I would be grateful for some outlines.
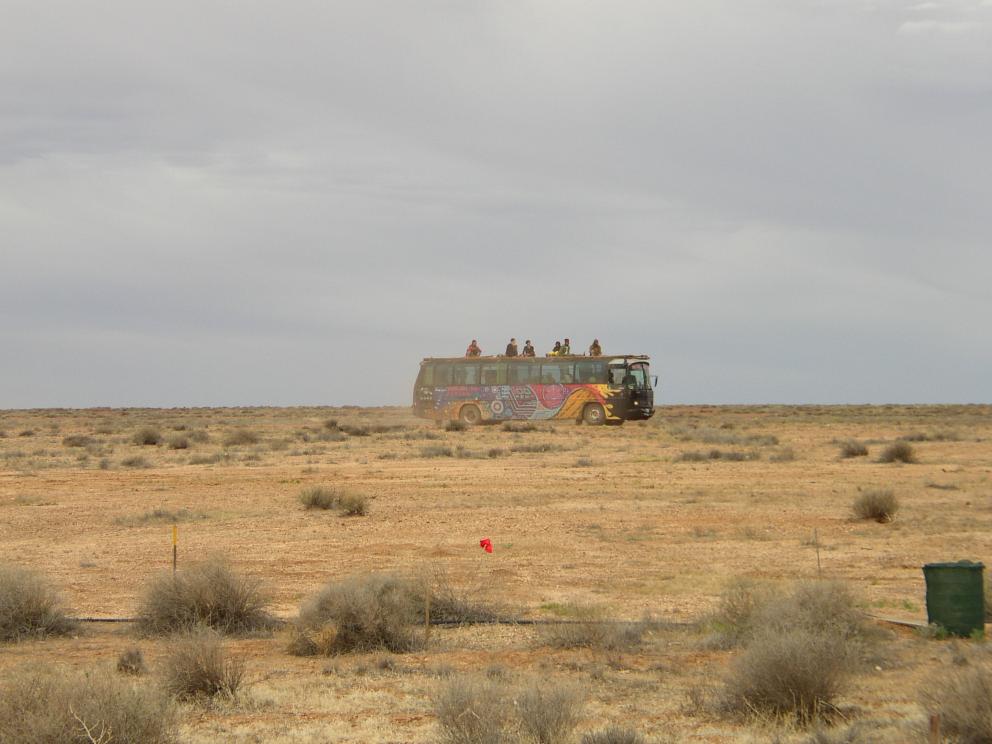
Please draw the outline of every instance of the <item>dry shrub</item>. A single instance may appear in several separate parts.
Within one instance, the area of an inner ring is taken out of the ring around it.
[[[70,447],[87,447],[97,442],[89,436],[76,434],[78,435],[69,435],[63,438],[62,442],[63,446]]]
[[[586,734],[581,738],[581,744],[646,744],[644,737],[634,730],[615,725],[612,725],[599,731]]]
[[[368,498],[364,495],[353,493],[344,493],[339,497],[338,502],[339,512],[345,516],[365,516],[368,512]]]
[[[900,462],[909,464],[916,463],[917,459],[913,448],[909,443],[902,441],[897,441],[887,446],[882,452],[879,457],[878,462],[883,463],[889,463]]]
[[[159,445],[162,441],[162,435],[157,429],[150,427],[143,427],[136,432],[132,438],[132,442],[137,445],[148,446]]]
[[[0,642],[18,641],[27,638],[69,634],[76,629],[75,623],[67,616],[59,593],[39,574],[31,570],[9,565],[0,565]]]
[[[235,697],[242,683],[244,675],[244,666],[241,660],[228,658],[218,633],[204,628],[197,628],[176,639],[163,662],[163,688],[179,700],[210,698],[221,695],[231,698]]]
[[[334,431],[338,429],[338,419],[331,418],[324,421],[323,426],[328,430]]]
[[[986,744],[992,741],[992,669],[985,665],[978,665],[963,668],[943,671],[923,692],[924,705],[931,714],[940,714],[944,733],[959,744]]]
[[[204,625],[229,634],[271,629],[275,622],[267,610],[268,601],[256,580],[236,575],[222,558],[213,558],[205,562],[194,564],[175,575],[163,575],[154,580],[145,592],[138,614],[139,628],[146,633],[158,634],[189,630],[197,625]]]
[[[709,619],[709,625],[713,633],[709,643],[720,648],[729,648],[740,645],[754,634],[755,616],[758,611],[772,596],[770,587],[747,579],[738,579],[731,582],[721,595],[717,609]]]
[[[515,699],[522,730],[533,740],[539,744],[566,744],[570,739],[572,733],[579,722],[583,705],[582,698],[576,689],[566,686],[535,682],[519,692]]]
[[[190,432],[189,437],[190,441],[198,443],[206,443],[210,441],[210,437],[208,432],[203,430],[195,430]]]
[[[430,568],[420,580],[413,585],[412,592],[416,608],[423,608],[425,601],[425,591],[431,591],[430,617],[433,623],[453,624],[494,622],[506,617],[509,613],[502,605],[491,599],[492,581],[490,577],[477,576],[475,580],[467,584],[455,585],[443,568],[435,566]]]
[[[802,626],[786,630],[763,628],[752,638],[744,652],[735,662],[724,688],[723,706],[729,712],[744,715],[756,713],[791,716],[804,723],[814,720],[832,709],[833,703],[853,669],[850,651],[843,637],[833,634],[818,634]]]
[[[0,744],[154,744],[172,744],[178,741],[176,716],[168,698],[154,687],[138,685],[102,671],[83,674],[67,673],[63,670],[45,668],[17,675],[0,690]]]
[[[173,450],[184,450],[189,448],[190,444],[190,440],[185,436],[170,436],[167,441],[167,446]]]
[[[883,490],[873,490],[865,491],[855,499],[852,506],[855,516],[860,519],[870,519],[882,523],[892,522],[899,508],[898,500],[892,490],[885,489]]]
[[[257,432],[246,429],[240,429],[228,433],[223,440],[223,445],[226,447],[251,445],[259,443],[261,437]]]
[[[743,715],[758,713],[794,716],[800,723],[808,723],[832,709],[833,702],[859,664],[862,653],[872,631],[855,605],[854,598],[844,585],[836,582],[811,582],[799,584],[785,594],[769,594],[748,612],[747,630],[741,634],[747,646],[726,679],[722,702],[725,711]]]
[[[869,454],[867,446],[861,442],[852,439],[844,441],[840,445],[840,457],[844,459],[867,456]]]
[[[497,681],[476,677],[455,679],[438,690],[433,697],[433,706],[441,731],[440,741],[446,744],[502,744],[516,741],[511,723],[512,703],[505,687]]]
[[[449,432],[463,432],[468,429],[468,425],[464,422],[460,420],[449,420],[445,426],[445,430]]]
[[[676,461],[689,462],[720,461],[742,462],[761,459],[758,452],[750,452],[732,451],[716,449],[712,449],[707,452],[701,452],[695,451],[685,452],[676,458]]]
[[[132,456],[122,460],[121,465],[125,467],[136,469],[146,469],[151,467],[151,463],[145,458],[141,456]]]
[[[454,457],[454,452],[451,447],[440,445],[431,445],[421,448],[421,456],[425,458],[444,457]]]
[[[142,674],[146,671],[146,667],[142,651],[136,647],[132,647],[122,652],[117,661],[116,668],[119,673],[138,676]]]
[[[817,729],[807,738],[801,744],[876,744],[879,740],[877,732],[880,723],[873,721],[856,721],[849,725],[832,730]]]
[[[571,610],[573,619],[549,624],[540,628],[539,637],[542,643],[551,647],[565,649],[586,648],[610,651],[620,651],[633,649],[639,646],[643,636],[650,626],[650,621],[629,622],[607,620],[601,610],[595,608],[575,607]]]
[[[299,632],[306,634],[324,654],[385,650],[396,653],[409,651],[418,645],[412,625],[420,620],[414,589],[410,582],[389,575],[360,575],[330,583],[301,608],[297,622]],[[318,636],[323,636],[323,643],[319,642]]]
[[[299,493],[298,499],[305,509],[311,509],[328,510],[333,508],[338,504],[339,493],[335,490],[320,486],[312,486],[304,489]]]

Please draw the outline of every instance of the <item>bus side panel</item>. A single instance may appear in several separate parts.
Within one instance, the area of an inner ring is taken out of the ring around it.
[[[614,396],[610,394],[609,386],[600,384],[534,384],[526,385],[470,386],[452,386],[434,389],[434,417],[445,419],[457,419],[463,405],[470,403],[478,407],[484,420],[526,420],[577,419],[581,417],[585,405],[589,403],[602,404],[608,419],[618,419],[613,410]]]

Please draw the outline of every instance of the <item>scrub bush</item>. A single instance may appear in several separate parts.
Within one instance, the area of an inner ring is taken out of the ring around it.
[[[357,651],[371,651],[384,650],[396,653],[409,651],[417,647],[418,643],[413,627],[420,619],[416,594],[410,582],[389,575],[362,575],[331,582],[301,608],[297,622],[297,629],[313,641],[314,647],[329,655]],[[297,646],[302,647],[306,644],[298,641]]]
[[[522,690],[515,696],[516,707],[522,729],[531,739],[539,744],[565,744],[570,741],[572,733],[580,721],[583,704],[581,696],[575,688],[565,686],[535,682]]]
[[[892,490],[868,490],[857,497],[852,506],[855,516],[861,519],[871,519],[881,523],[891,522],[899,508],[898,500]]]
[[[15,566],[0,564],[0,642],[11,642],[33,637],[67,635],[75,630],[76,625],[66,614],[60,595],[42,576],[33,571]]]
[[[133,675],[137,676],[143,674],[146,670],[143,654],[141,650],[135,646],[124,651],[119,657],[116,665],[117,671],[123,674]]]
[[[992,741],[992,671],[985,664],[942,672],[923,693],[924,705],[929,712],[940,714],[944,733],[952,740],[964,744],[985,744]]]
[[[154,687],[138,685],[105,672],[71,673],[50,668],[43,668],[16,676],[0,689],[0,744],[163,744],[178,743],[177,722],[175,712],[168,698]]]
[[[244,665],[240,660],[228,658],[219,635],[209,629],[197,628],[178,638],[173,644],[163,663],[163,686],[167,692],[180,700],[211,698],[221,695],[231,698],[235,697],[242,683],[244,675]]]
[[[303,489],[299,494],[298,499],[305,509],[311,509],[328,510],[333,508],[338,504],[339,495],[337,491],[321,486],[313,486]]]
[[[256,444],[260,441],[261,437],[258,433],[251,430],[243,429],[230,432],[223,438],[223,444],[225,447],[240,446]]]
[[[143,632],[153,634],[187,631],[199,625],[207,626],[223,633],[233,634],[270,629],[274,626],[274,620],[267,610],[268,600],[263,594],[258,581],[235,574],[223,559],[215,558],[201,563],[194,564],[175,575],[165,574],[152,581],[145,593],[139,608],[138,625]]]
[[[581,744],[647,744],[646,739],[634,730],[615,725],[611,725],[605,729],[596,732],[585,734],[581,740]]]
[[[884,463],[888,463],[901,462],[909,464],[916,463],[917,459],[914,450],[911,445],[903,441],[898,441],[891,444],[884,449],[877,462]]]
[[[867,446],[860,442],[855,440],[848,440],[841,443],[840,448],[840,458],[845,459],[859,457],[863,457],[868,455],[868,450]]]
[[[162,435],[157,429],[150,427],[143,427],[136,432],[132,438],[132,442],[137,445],[148,446],[159,445],[162,441]]]

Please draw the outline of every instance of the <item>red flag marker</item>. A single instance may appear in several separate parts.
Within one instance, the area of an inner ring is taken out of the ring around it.
[[[488,553],[493,553],[493,546],[491,540],[488,538],[483,538],[480,542],[480,546]]]

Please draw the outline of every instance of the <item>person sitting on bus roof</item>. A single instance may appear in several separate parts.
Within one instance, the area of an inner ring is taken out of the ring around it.
[[[567,338],[565,338],[564,342],[561,346],[559,353],[560,356],[566,356],[571,354],[570,347],[570,340]]]
[[[518,349],[517,344],[515,338],[511,338],[509,342],[506,347],[505,354],[506,357],[514,357],[518,356]]]
[[[535,349],[530,340],[526,340],[522,352],[522,356],[527,357],[535,357]]]
[[[602,356],[602,350],[598,339],[594,339],[592,343],[589,348],[589,356]]]
[[[562,345],[560,341],[556,341],[552,350],[548,354],[548,356],[559,356],[561,353]]]
[[[482,352],[475,339],[472,339],[471,343],[466,350],[465,357],[480,357]]]

